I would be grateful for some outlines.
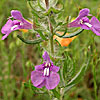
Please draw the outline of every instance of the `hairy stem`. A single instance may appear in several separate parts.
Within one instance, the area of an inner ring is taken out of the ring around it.
[[[54,54],[54,50],[53,41],[53,34],[54,36],[53,32],[53,28],[49,20],[49,26],[51,34],[50,42],[51,48],[51,53]]]
[[[54,36],[53,32],[53,28],[49,19],[49,15],[48,17],[48,22],[51,35],[50,42],[51,53],[54,54],[54,50],[53,41],[53,34]],[[47,12],[48,11],[49,5],[49,0],[45,0],[46,8]]]
[[[46,8],[47,10],[49,7],[49,0],[45,0]]]

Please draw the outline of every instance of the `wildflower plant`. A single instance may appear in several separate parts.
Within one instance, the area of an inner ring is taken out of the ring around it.
[[[91,14],[89,9],[87,8],[80,10],[78,17],[73,21],[71,23],[70,18],[71,17],[67,17],[66,19],[61,18],[64,12],[64,2],[61,2],[61,9],[57,8],[58,0],[36,0],[30,1],[32,0],[27,0],[28,4],[30,5],[32,16],[32,21],[25,20],[20,11],[16,10],[12,10],[11,13],[11,17],[9,17],[7,23],[2,27],[1,31],[3,35],[2,40],[6,39],[9,34],[16,30],[23,29],[31,30],[32,33],[35,33],[36,39],[25,39],[21,34],[16,36],[21,40],[21,41],[27,44],[33,45],[38,44],[41,48],[43,56],[40,58],[44,60],[40,62],[43,64],[36,65],[34,70],[31,73],[31,83],[30,81],[25,83],[25,86],[30,87],[36,93],[43,93],[47,92],[50,96],[50,98],[54,99],[55,98],[59,100],[59,99],[63,100],[64,94],[80,81],[80,80],[84,74],[88,66],[90,58],[85,60],[86,63],[80,66],[80,70],[76,73],[74,74],[70,72],[75,69],[74,61],[72,62],[70,57],[65,58],[64,54],[65,55],[68,55],[64,52],[66,51],[66,46],[67,46],[80,34],[85,30],[92,30],[96,35],[100,36],[100,23],[98,19]],[[73,33],[73,31],[72,27],[79,27]],[[90,53],[86,55],[90,57]],[[88,16],[92,17],[90,20]],[[55,44],[57,43],[58,45]]]

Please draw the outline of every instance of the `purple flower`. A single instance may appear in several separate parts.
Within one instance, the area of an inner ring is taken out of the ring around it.
[[[86,28],[89,28],[83,23],[88,23],[89,21],[89,19],[87,17],[90,11],[88,11],[90,10],[86,8],[81,10],[80,9],[79,15],[73,22],[69,23],[69,25],[67,26],[72,27],[82,27],[84,30],[84,26]]]
[[[28,21],[24,19],[20,11],[16,10],[12,10],[11,13],[11,17],[9,17],[8,21],[6,23],[2,28],[1,31],[4,35],[2,38],[3,41],[5,38],[7,38],[8,35],[13,31],[20,29],[32,29],[32,24],[28,22]],[[14,20],[9,19],[11,18],[14,18]]]
[[[31,80],[34,86],[38,88],[43,88],[41,87],[46,86],[46,87],[49,91],[49,89],[54,89],[58,84],[60,80],[59,74],[57,72],[59,71],[59,67],[58,67],[52,64],[54,63],[51,61],[49,56],[47,52],[45,51],[42,57],[43,57],[44,61],[44,63],[40,65],[35,66],[35,71],[32,71],[31,76]]]
[[[93,16],[90,21],[89,18],[87,16],[91,15],[88,13],[90,12],[89,9],[85,8],[86,9],[82,9],[80,12],[78,17],[72,22],[68,24],[68,27],[81,27],[82,29],[91,30],[97,35],[100,36],[100,24],[99,20],[95,17]]]

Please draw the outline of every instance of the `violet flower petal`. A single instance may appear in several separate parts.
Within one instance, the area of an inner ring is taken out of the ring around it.
[[[99,33],[97,29],[96,31],[96,29],[92,27],[91,30],[98,36],[100,36],[100,31]]]
[[[10,18],[2,28],[1,31],[3,34],[7,34],[11,32],[11,30],[10,30],[13,25],[13,22]]]
[[[44,61],[46,61],[50,62],[51,61],[49,56],[47,52],[45,51],[42,57],[43,57]]]
[[[3,41],[6,37],[7,39],[7,37],[10,33],[6,34],[2,37],[1,41],[2,39]]]
[[[92,26],[98,29],[100,29],[100,23],[98,19],[94,16],[92,17],[90,22]]]
[[[83,16],[82,21],[85,22],[89,23],[89,18],[88,17],[84,17]]]
[[[37,88],[41,88],[46,85],[46,80],[44,80],[41,84],[37,86]]]
[[[49,77],[46,77],[46,87],[48,90],[53,89],[57,86],[60,80],[59,74],[54,72],[51,72]]]
[[[13,25],[20,25],[20,22],[17,20],[13,20]]]
[[[83,8],[85,9],[80,10],[79,14],[78,19],[81,19],[83,17],[88,16],[88,15],[90,11],[88,8]]]
[[[58,72],[60,68],[60,67],[53,65],[51,68],[52,71],[54,72]]]
[[[91,29],[96,35],[100,36],[100,23],[98,19],[94,16],[92,17],[90,22],[92,26]]]
[[[37,65],[35,66],[35,70],[39,71],[43,70],[43,66],[44,67],[42,63],[41,65]]]
[[[68,27],[80,27],[79,21],[80,20],[76,19],[74,21],[68,24]]]
[[[10,18],[2,28],[1,31],[4,35],[5,34],[2,38],[3,41],[6,37],[7,39],[7,37],[11,32],[15,30],[20,29],[20,25],[19,25],[15,24],[18,26],[16,27],[14,27],[15,25],[14,26],[15,22],[14,20],[13,22]],[[20,23],[18,21],[17,20],[16,23]]]
[[[2,38],[3,41],[5,38],[7,38],[7,36],[12,32],[11,29],[12,25],[13,27],[13,22],[10,18],[2,28],[1,31],[4,35],[5,34]]]
[[[32,24],[26,20],[24,19],[23,18],[23,22],[21,26],[21,29],[32,29],[33,28],[33,24]]]
[[[87,25],[83,24],[79,26],[83,29],[90,30],[90,29]]]
[[[34,86],[36,87],[43,83],[44,79],[44,77],[42,75],[41,71],[32,71],[31,74],[31,80]]]
[[[11,14],[14,19],[21,20],[22,22],[23,18],[23,17],[20,11],[16,10],[12,10],[11,13]]]

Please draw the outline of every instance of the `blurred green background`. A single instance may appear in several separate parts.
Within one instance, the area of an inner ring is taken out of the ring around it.
[[[0,34],[0,100],[49,100],[48,94],[39,94],[33,93],[33,92],[30,88],[24,87],[23,83],[28,81],[30,79],[30,75],[32,70],[32,66],[40,63],[40,54],[39,50],[42,48],[38,48],[38,45],[28,45],[23,43],[17,38],[17,34],[23,34],[19,31],[15,31],[10,34],[7,39],[3,41],[1,40],[2,34]],[[97,90],[98,100],[100,100],[100,61],[99,63],[100,55],[100,37],[95,35],[93,32],[85,30],[82,34],[77,37],[68,47],[71,51],[66,51],[66,58],[68,55],[73,57],[70,59],[75,61],[75,65],[78,69],[79,68],[85,58],[84,58],[86,54],[90,51],[91,51],[91,61],[90,61],[88,69],[80,83],[74,87],[69,91],[65,94],[64,100],[95,100],[94,86],[93,79],[92,66],[95,66],[96,70],[96,76]],[[65,4],[65,8],[64,12],[62,16],[65,18],[67,16],[77,17],[79,10],[80,9],[85,8],[89,8],[92,14],[98,18],[100,21],[100,0],[63,0]],[[10,11],[14,9],[20,10],[25,18],[27,19],[31,19],[30,8],[26,0],[0,0],[0,31],[2,26],[6,23],[7,19],[10,15]],[[61,0],[60,0],[58,2],[63,1]],[[24,34],[26,34],[26,33],[22,33]]]

